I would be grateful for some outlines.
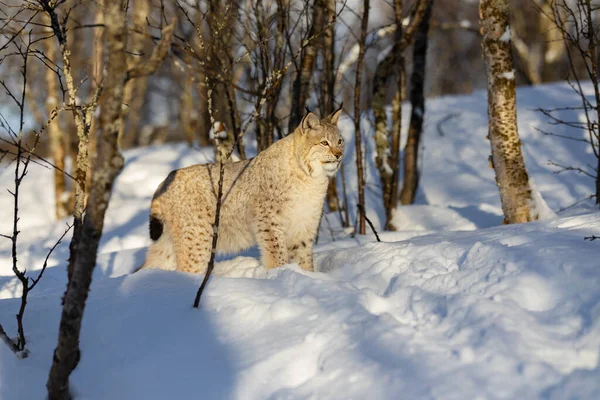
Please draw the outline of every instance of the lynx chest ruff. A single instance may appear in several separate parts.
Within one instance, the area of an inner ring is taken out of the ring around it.
[[[221,199],[217,251],[233,253],[258,244],[263,264],[267,269],[293,262],[308,270],[313,270],[312,248],[318,227],[329,177],[337,172],[342,158],[344,141],[337,128],[340,110],[322,119],[309,112],[294,132],[262,152],[254,160],[229,163],[224,166],[223,195]],[[217,164],[197,165],[172,172],[157,189],[152,201],[150,215],[150,235],[153,242],[149,248],[143,268],[159,268],[201,273],[205,272],[211,252],[214,219],[216,214],[219,171]]]

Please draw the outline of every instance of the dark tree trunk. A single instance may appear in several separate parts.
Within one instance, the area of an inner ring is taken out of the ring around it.
[[[355,135],[356,157],[357,169],[358,191],[358,207],[364,211],[357,213],[358,225],[358,233],[362,235],[366,234],[365,217],[365,213],[366,209],[365,205],[364,188],[364,177],[362,153],[362,144],[360,124],[361,117],[360,108],[360,98],[362,78],[362,73],[365,51],[365,44],[367,33],[370,3],[370,0],[363,0],[363,14],[361,24],[361,29],[359,51],[357,62],[354,92],[354,119]]]
[[[387,92],[387,82],[388,78],[394,71],[394,59],[390,53],[379,65],[378,64],[373,81],[373,96],[372,105],[375,122],[375,132],[374,137],[376,149],[376,156],[375,163],[379,171],[379,175],[382,187],[382,192],[384,208],[387,213],[390,208],[390,200],[393,170],[389,158],[391,141],[387,121],[387,116],[385,111]],[[396,52],[393,48],[392,53]]]
[[[413,54],[413,69],[411,79],[411,88],[410,97],[412,108],[409,130],[404,155],[404,165],[403,186],[400,195],[400,201],[402,205],[413,204],[417,190],[419,181],[418,158],[419,146],[425,112],[424,89],[428,40],[429,25],[433,4],[433,0],[428,5],[425,15],[420,23],[416,33]]]
[[[290,134],[298,125],[303,117],[312,74],[316,58],[319,41],[313,40],[305,46],[302,52],[300,71],[297,72],[293,85],[292,92],[292,101],[288,129]],[[313,14],[311,26],[307,38],[313,37],[325,24],[325,16],[327,12],[327,4],[325,0],[315,0],[313,7]]]
[[[377,67],[373,85],[373,110],[375,122],[376,164],[378,169],[382,187],[383,202],[386,213],[386,221],[385,228],[391,230],[397,229],[391,222],[398,202],[398,184],[400,165],[400,147],[402,116],[402,109],[401,105],[405,88],[405,64],[403,54],[404,50],[412,43],[418,28],[425,15],[427,9],[431,0],[419,0],[415,6],[408,25],[404,30],[402,26],[403,16],[403,0],[394,0],[395,21],[394,46],[390,52]],[[389,131],[385,110],[388,88],[387,84],[390,76],[396,76],[395,92],[392,104],[392,129]]]
[[[323,69],[321,83],[321,115],[329,115],[335,111],[335,106],[334,101],[335,97],[334,93],[335,85],[335,36],[334,21],[336,17],[335,0],[325,0],[319,4],[326,9],[324,11],[328,22],[332,26],[323,33],[321,51],[321,56],[323,65]],[[336,181],[337,175],[330,179],[327,194],[327,204],[330,211],[335,211],[339,209],[340,203],[337,190]]]
[[[399,60],[397,64],[396,76],[397,82],[397,90],[392,103],[392,119],[391,148],[389,162],[392,169],[388,208],[386,210],[386,229],[394,231],[398,228],[392,224],[393,212],[397,208],[398,198],[398,184],[400,168],[400,145],[401,135],[402,113],[402,103],[404,99],[405,87],[405,61],[401,53],[397,55]],[[397,0],[398,3],[402,0]]]

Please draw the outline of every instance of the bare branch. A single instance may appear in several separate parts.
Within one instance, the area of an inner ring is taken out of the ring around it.
[[[360,214],[362,214],[369,225],[376,238],[377,242],[381,242],[380,238],[370,219],[368,218],[364,209],[362,205],[361,204],[357,204],[357,207]]]
[[[10,337],[9,338],[1,324],[0,325],[0,338],[9,348],[16,356],[17,358],[22,359],[27,358],[30,352],[26,349],[20,349]]]
[[[172,18],[170,23],[162,31],[162,36],[152,53],[149,60],[139,64],[127,72],[126,80],[134,79],[139,77],[153,75],[166,57],[170,48],[176,23],[176,19]]]
[[[38,283],[42,277],[47,267],[48,260],[56,248],[62,241],[62,240],[67,234],[74,225],[68,223],[67,228],[51,248],[48,252],[45,258],[42,268],[39,273],[37,278],[31,279],[31,283],[28,290],[32,290]]]
[[[583,169],[579,167],[567,166],[562,165],[549,160],[548,165],[560,168],[560,170],[554,172],[555,174],[559,174],[563,172],[569,171],[573,171],[584,175],[589,177],[593,179],[597,178],[596,177]]]

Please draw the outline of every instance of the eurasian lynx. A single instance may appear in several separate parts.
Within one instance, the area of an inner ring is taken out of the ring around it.
[[[323,119],[309,112],[294,132],[263,151],[255,159],[225,164],[224,170],[223,193],[217,248],[218,253],[234,253],[258,244],[262,257],[262,264],[268,269],[296,261],[303,269],[313,271],[312,246],[317,231],[329,179],[338,171],[342,159],[344,140],[336,127],[342,109]],[[213,220],[215,216],[219,174],[218,164],[204,164],[172,171],[155,192],[150,210],[150,236],[153,242],[149,248],[143,268],[158,268],[188,272],[205,273],[211,252]]]

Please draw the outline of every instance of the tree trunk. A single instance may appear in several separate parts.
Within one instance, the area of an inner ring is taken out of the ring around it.
[[[204,68],[198,68],[196,75],[196,82],[195,86],[198,99],[198,106],[197,111],[198,115],[196,137],[200,146],[207,146],[212,144],[210,137],[211,126],[210,117],[208,106],[208,96],[206,82],[206,72]],[[204,32],[205,17],[203,13],[196,11],[194,19],[196,25]],[[201,45],[198,35],[193,35],[192,42],[193,47]]]
[[[289,18],[289,3],[285,4],[282,0],[277,0],[277,9],[273,15],[267,15],[263,2],[255,2],[254,12],[257,23],[257,36],[258,41],[263,42],[270,40],[274,34],[275,43],[274,50],[267,46],[258,45],[259,42],[255,42],[259,56],[259,62],[257,62],[262,72],[260,81],[256,81],[255,90],[260,91],[268,84],[267,79],[273,72],[283,70],[285,65],[287,49],[286,44],[286,38],[288,34],[287,25],[287,18]],[[275,130],[278,125],[276,111],[283,85],[277,85],[267,97],[264,106],[264,115],[256,119],[257,131],[257,144],[259,152],[266,149],[273,144],[275,135]],[[274,19],[276,23],[276,29],[274,33],[269,29],[270,24]],[[260,98],[256,100],[260,103]],[[249,69],[247,73],[251,73]]]
[[[387,214],[390,207],[390,200],[393,170],[389,160],[390,150],[390,133],[388,128],[387,117],[385,110],[387,93],[388,88],[387,83],[388,78],[393,72],[394,60],[391,52],[377,67],[373,81],[373,95],[372,106],[375,122],[375,130],[374,137],[376,153],[375,163],[378,169],[381,183],[384,208]]]
[[[310,84],[318,48],[320,41],[313,40],[305,46],[302,52],[300,71],[297,71],[292,90],[292,99],[288,129],[290,133],[298,126],[304,114],[304,109],[308,96]],[[313,37],[325,24],[325,16],[327,13],[327,2],[324,0],[315,0],[313,7],[313,13],[311,26],[307,38]]]
[[[322,11],[327,17],[327,23],[331,23],[331,27],[324,32],[322,38],[322,44],[320,48],[323,65],[323,71],[321,75],[321,90],[322,98],[321,115],[330,115],[334,112],[335,103],[334,105],[335,97],[334,93],[335,85],[335,38],[334,19],[336,18],[335,9],[335,0],[326,0],[318,4],[326,9]],[[336,181],[338,174],[330,179],[327,194],[327,203],[329,211],[335,211],[339,209],[340,203],[337,191]]]
[[[529,7],[520,0],[512,0],[510,3],[513,8],[511,14],[511,39],[514,47],[517,67],[529,84],[539,84],[543,82],[551,82],[563,79],[566,72],[560,65],[564,63],[566,49],[562,40],[560,29],[556,29],[553,19],[555,0],[538,0],[530,2]]]
[[[402,112],[401,106],[404,83],[404,60],[401,54],[406,46],[403,42],[404,34],[402,27],[402,21],[403,7],[402,0],[396,0],[394,4],[396,28],[393,49],[377,67],[373,85],[373,111],[375,119],[376,166],[378,167],[382,188],[383,203],[386,214],[386,220],[385,229],[396,230],[391,223],[392,213],[397,203],[397,182],[399,174],[400,143]],[[388,77],[396,75],[395,93],[393,101],[392,131],[388,130],[387,118],[385,109],[388,85],[387,85]]]
[[[215,122],[221,122],[225,128],[227,136],[218,142],[225,148],[229,148],[237,142],[237,148],[241,157],[245,158],[243,143],[237,140],[240,130],[240,126],[234,90],[231,86],[233,79],[233,64],[231,38],[233,30],[226,27],[231,26],[237,15],[238,7],[235,2],[222,2],[218,0],[209,0],[209,11],[207,15],[208,26],[212,44],[208,51],[210,55],[207,64],[207,72],[208,78],[212,83],[212,112]],[[222,154],[219,150],[215,148],[215,156],[218,163]]]
[[[47,384],[49,400],[72,398],[69,390],[69,376],[76,366],[79,355],[79,340],[81,323],[95,265],[98,245],[103,227],[104,217],[108,204],[114,180],[123,165],[123,159],[118,149],[118,136],[122,120],[121,112],[127,68],[125,48],[127,34],[125,12],[127,0],[108,2],[105,9],[105,20],[106,38],[108,45],[108,61],[100,120],[100,125],[102,133],[99,141],[97,161],[93,175],[89,201],[82,231],[81,239],[72,277],[64,301],[59,330],[59,338]]]
[[[208,107],[208,97],[207,88],[205,84],[205,74],[202,72],[198,72],[198,80],[196,84],[196,91],[198,95],[199,102],[198,107],[199,111],[197,127],[198,125],[198,131],[197,135],[200,146],[207,146],[211,144],[210,135],[210,117]]]
[[[146,102],[146,96],[148,85],[148,77],[145,76],[135,79],[135,94],[129,105],[129,115],[127,121],[127,135],[134,137],[136,145],[140,143],[140,139],[144,114],[143,109]]]
[[[397,90],[392,103],[392,121],[391,144],[391,154],[389,160],[392,172],[388,207],[386,210],[386,229],[394,231],[398,229],[392,224],[393,212],[397,207],[398,199],[398,185],[400,162],[400,145],[402,117],[402,103],[405,97],[405,61],[401,53],[397,55],[399,60],[397,64]],[[401,0],[396,0],[399,4]]]
[[[139,124],[139,119],[140,109],[134,110],[133,107],[134,103],[141,108],[145,94],[146,83],[144,77],[139,79],[131,80],[125,85],[125,89],[123,101],[123,122],[120,127],[119,138],[120,145],[125,148],[130,147],[137,141],[137,132],[133,130],[131,124],[127,121],[130,114],[136,119],[136,125]],[[149,16],[151,5],[149,0],[133,0],[133,22],[135,33],[129,35],[128,45],[130,54],[127,57],[127,68],[132,69],[136,65],[144,61],[143,55],[145,38],[143,34],[137,32],[145,32],[146,24],[146,18]],[[138,101],[138,97],[142,97],[142,102]]]
[[[76,29],[67,29],[66,34],[66,43],[68,46],[68,56],[71,64],[69,69],[75,86],[74,90],[76,97],[71,103],[80,105],[85,97],[85,93],[80,85],[82,81],[84,68],[87,62],[81,50],[83,47],[80,40],[77,40]],[[80,150],[79,145],[81,141],[79,133],[79,123],[76,113],[61,113],[60,117],[67,155],[71,160],[75,160],[78,156]],[[87,184],[91,166],[88,160],[86,167],[86,182],[83,186],[84,190],[83,197],[84,208],[87,199],[89,186]],[[77,196],[78,187],[75,184],[71,186],[71,192],[70,197],[73,199],[74,203],[78,203]],[[87,154],[89,157],[89,130],[84,128],[85,134],[87,137],[86,142]],[[75,9],[74,13],[66,23],[72,22],[79,12],[79,9]],[[73,208],[79,208],[75,204]],[[68,78],[65,75],[65,82]],[[81,121],[86,120],[82,117]]]
[[[566,52],[566,48],[562,38],[561,31],[554,26],[554,21],[547,16],[553,16],[555,3],[551,0],[547,0],[541,6],[541,12],[539,14],[539,21],[540,27],[539,32],[543,33],[543,42],[544,46],[542,78],[543,82],[551,82],[563,79],[565,72],[561,65],[565,58]]]
[[[57,219],[61,219],[66,217],[71,214],[70,205],[70,193],[67,189],[65,176],[66,140],[57,119],[49,124],[47,129],[49,140],[50,153],[53,159],[55,165],[54,172],[55,213]],[[45,70],[45,78],[47,90],[46,100],[45,104],[47,114],[49,117],[59,104],[58,98],[59,94],[58,81],[58,76],[52,68],[47,67]],[[56,43],[50,38],[43,41],[45,54],[53,63],[57,63],[60,57]],[[49,26],[51,23],[49,15],[45,14],[43,23]]]
[[[506,223],[516,223],[527,222],[538,218],[531,213],[532,194],[529,185],[529,180],[521,149],[521,144],[518,133],[516,115],[516,90],[510,39],[509,16],[508,0],[481,0],[479,6],[481,30],[483,36],[482,45],[488,83],[488,98],[489,138],[491,143],[492,159]]]
[[[358,233],[362,235],[366,234],[365,223],[365,214],[366,210],[364,192],[364,176],[362,154],[362,144],[360,124],[361,117],[360,108],[360,98],[362,78],[362,73],[365,51],[365,44],[367,33],[370,3],[370,0],[363,0],[363,14],[361,22],[361,28],[359,52],[357,62],[354,92],[354,117],[355,139],[357,171],[358,191],[358,208],[363,211],[357,214],[358,224]]]
[[[32,115],[37,126],[43,126],[48,121],[42,111],[45,103],[44,99],[40,99],[38,89],[39,81],[30,79],[28,79],[27,86],[25,92],[26,99],[28,110]],[[40,68],[46,68],[46,66],[35,63],[30,63],[27,67],[31,76],[39,77],[41,73]]]
[[[193,92],[194,88],[190,71],[185,70],[182,74],[176,74],[183,79],[184,85],[181,92],[179,112],[179,118],[182,130],[184,134],[184,138],[190,147],[194,146],[195,136],[195,120],[194,116],[195,114],[193,96]]]
[[[424,89],[428,40],[429,24],[433,2],[432,0],[429,4],[422,20],[419,25],[415,38],[413,53],[413,69],[411,79],[411,92],[410,94],[412,107],[410,123],[406,146],[404,153],[404,163],[403,186],[400,195],[400,201],[402,205],[413,204],[417,190],[419,181],[418,162],[419,144],[422,132],[422,128],[425,112]]]
[[[70,254],[68,264],[68,278],[70,282],[78,252],[77,248],[82,231],[83,214],[85,207],[86,179],[89,163],[88,157],[89,141],[89,123],[82,108],[77,107],[77,91],[73,74],[71,62],[71,50],[67,45],[67,39],[55,9],[59,4],[43,1],[41,4],[45,13],[50,17],[50,23],[55,36],[58,42],[62,58],[63,64],[62,69],[67,89],[68,103],[72,111],[76,127],[78,140],[78,148],[76,160],[73,186],[74,190],[73,227],[73,233],[70,248]]]
[[[93,60],[90,67],[92,74],[91,90],[95,91],[101,84],[103,72],[104,60],[104,27],[99,27],[94,29],[93,38]],[[88,160],[88,165],[94,165],[96,156],[97,141],[96,136],[98,121],[98,117],[94,114],[91,118],[89,131]],[[105,0],[97,0],[94,23],[100,26],[104,26],[104,10],[103,5]],[[86,187],[90,187],[91,183],[91,170],[86,176]]]
[[[336,73],[335,64],[335,29],[336,9],[335,0],[324,0],[322,6],[325,7],[326,23],[332,26],[324,32],[322,38],[321,55],[323,62],[323,68],[321,88],[322,90],[322,115],[329,115],[335,111],[335,77]]]

